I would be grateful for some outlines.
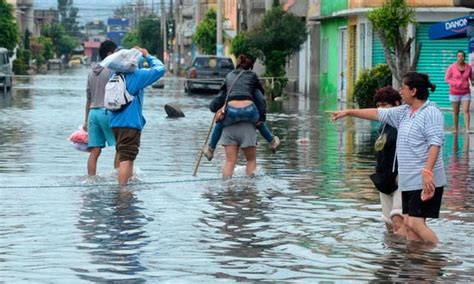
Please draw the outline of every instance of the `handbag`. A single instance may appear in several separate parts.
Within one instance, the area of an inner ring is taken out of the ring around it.
[[[397,190],[398,188],[397,182],[396,180],[397,176],[398,175],[392,172],[377,172],[375,173],[374,173],[369,176],[372,181],[374,184],[376,189],[381,192],[385,194],[390,194]]]
[[[245,70],[241,70],[240,72],[234,80],[232,84],[226,93],[226,97],[224,105],[216,112],[215,117],[215,121],[218,122],[224,120],[228,102],[229,94],[232,89],[237,81],[244,71]]]

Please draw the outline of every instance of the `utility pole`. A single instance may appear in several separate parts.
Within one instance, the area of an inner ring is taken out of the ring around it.
[[[167,29],[165,1],[166,0],[161,0],[161,8],[160,6],[161,17],[160,21],[162,34],[163,48],[163,63],[167,66],[167,70],[169,70],[169,63],[168,56],[167,35],[168,31]]]
[[[174,14],[175,20],[175,24],[174,29],[175,27],[174,46],[174,74],[178,76],[180,64],[179,45],[180,21],[179,23],[180,15],[179,17],[180,9],[180,0],[177,0],[175,4],[175,16]]]
[[[265,10],[267,11],[271,10],[272,7],[274,2],[273,0],[265,0]]]
[[[179,23],[180,23],[179,28],[179,37],[178,35],[179,43],[179,67],[181,67],[181,64],[185,56],[183,53],[184,53],[184,32],[183,13],[183,0],[180,0],[180,4]]]
[[[223,56],[223,48],[224,50],[223,41],[223,36],[222,29],[223,31],[222,14],[222,0],[217,0],[217,15],[216,19],[217,23],[217,30],[216,49],[216,55],[219,56]]]

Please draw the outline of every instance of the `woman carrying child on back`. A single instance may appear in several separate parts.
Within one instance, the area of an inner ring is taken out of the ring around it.
[[[226,78],[223,86],[217,97],[210,103],[210,110],[213,112],[223,111],[225,114],[223,120],[216,123],[212,133],[210,143],[203,149],[203,153],[209,161],[211,161],[224,127],[230,125],[240,122],[249,122],[255,124],[260,133],[270,144],[270,147],[274,153],[280,144],[280,139],[272,133],[265,123],[266,117],[266,103],[263,88],[256,74],[252,71],[255,61],[253,56],[246,54],[240,54],[237,59],[237,65],[236,69],[228,74]]]

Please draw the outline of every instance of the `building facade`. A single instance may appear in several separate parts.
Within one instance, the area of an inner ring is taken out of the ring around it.
[[[384,0],[344,0],[336,1],[322,0],[322,11],[321,16],[312,18],[321,23],[321,92],[328,104],[335,107],[338,101],[345,103],[353,102],[352,94],[354,85],[359,74],[363,70],[385,62],[382,45],[374,31],[367,17],[368,12],[382,5]],[[412,48],[414,52],[416,44],[422,44],[421,53],[417,68],[418,72],[428,73],[431,79],[437,86],[437,90],[429,97],[442,107],[448,107],[450,104],[448,100],[448,87],[444,80],[444,73],[448,66],[456,60],[456,50],[467,50],[468,44],[466,39],[433,40],[428,37],[429,27],[438,22],[468,15],[473,10],[466,8],[454,7],[452,0],[406,0],[407,5],[415,9],[416,19],[417,24],[409,26],[409,35],[415,38]],[[338,48],[332,48],[327,52],[328,46]]]

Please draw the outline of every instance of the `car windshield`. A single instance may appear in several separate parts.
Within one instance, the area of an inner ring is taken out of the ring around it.
[[[202,58],[196,58],[195,62],[194,63],[194,67],[199,68],[211,68],[228,69],[232,69],[235,67],[234,66],[231,59],[229,58],[222,58],[208,57],[204,57]]]
[[[3,65],[8,63],[8,58],[7,53],[0,53],[0,65]]]

